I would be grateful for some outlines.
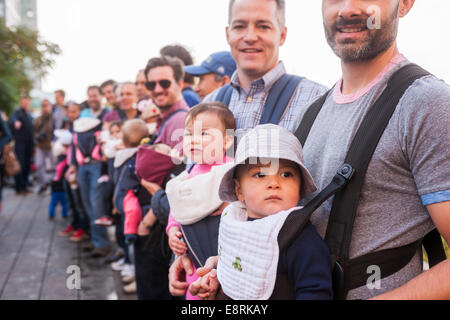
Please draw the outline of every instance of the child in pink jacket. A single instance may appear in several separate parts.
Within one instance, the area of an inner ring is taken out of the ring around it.
[[[166,191],[171,210],[166,230],[169,240],[169,246],[176,255],[184,255],[187,251],[187,247],[182,236],[182,226],[194,224],[211,215],[219,215],[226,205],[218,197],[218,189],[220,181],[226,167],[226,163],[233,162],[232,158],[226,156],[226,151],[232,147],[234,142],[235,119],[232,113],[226,106],[219,102],[202,103],[194,107],[186,114],[185,129],[183,140],[183,151],[185,156],[195,164],[175,178],[169,181],[166,187]],[[196,267],[194,262],[192,266],[194,271],[191,276],[187,275],[186,279],[188,283],[192,283],[198,278],[195,272]],[[190,295],[187,291],[186,300],[197,300],[198,298]]]

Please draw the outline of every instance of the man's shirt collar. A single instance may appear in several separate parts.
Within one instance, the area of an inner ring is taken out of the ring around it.
[[[254,81],[250,84],[249,91],[252,91],[252,88],[255,92],[264,91],[268,91],[277,80],[286,73],[286,70],[283,62],[281,60],[273,69],[268,72],[262,77]],[[239,92],[243,89],[240,85],[238,76],[237,71],[232,75],[231,81],[231,85],[236,88]]]

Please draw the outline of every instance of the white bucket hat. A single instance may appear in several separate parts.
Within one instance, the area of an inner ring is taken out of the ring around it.
[[[221,182],[219,190],[219,196],[222,201],[227,202],[231,202],[238,201],[235,191],[235,185],[234,180],[235,170],[238,165],[246,163],[247,159],[283,159],[293,161],[299,165],[301,176],[301,182],[300,197],[303,198],[317,190],[317,188],[309,172],[303,164],[303,160],[302,147],[298,139],[291,132],[284,128],[273,124],[260,125],[247,132],[241,139],[237,147],[234,164],[224,175]]]

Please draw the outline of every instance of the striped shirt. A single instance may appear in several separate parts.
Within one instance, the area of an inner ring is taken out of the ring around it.
[[[287,72],[282,61],[277,66],[263,76],[263,77],[252,82],[247,93],[240,85],[236,71],[231,78],[231,85],[237,90],[234,90],[229,104],[229,108],[233,113],[236,119],[237,130],[236,134],[239,138],[249,129],[253,128],[259,124],[263,111],[264,106],[270,90],[276,81],[283,76]],[[312,102],[313,100],[327,91],[326,87],[303,77],[293,95],[279,123],[279,125],[294,133],[299,124],[298,113]],[[207,96],[203,102],[210,102],[215,100],[221,88],[219,88]]]

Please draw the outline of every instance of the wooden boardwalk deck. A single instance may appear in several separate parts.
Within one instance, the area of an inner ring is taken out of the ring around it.
[[[95,300],[136,299],[136,295],[123,295],[121,288],[120,277],[118,273],[111,270],[110,266],[104,263],[104,259],[93,259],[82,249],[86,244],[77,244],[70,242],[67,238],[58,236],[58,232],[64,228],[67,222],[62,219],[58,208],[55,220],[49,222],[47,213],[50,196],[39,196],[35,193],[25,196],[15,196],[11,189],[3,189],[3,211],[0,215],[0,300]],[[67,273],[69,266],[78,266],[80,271],[80,289],[71,289],[67,285],[74,273]]]

